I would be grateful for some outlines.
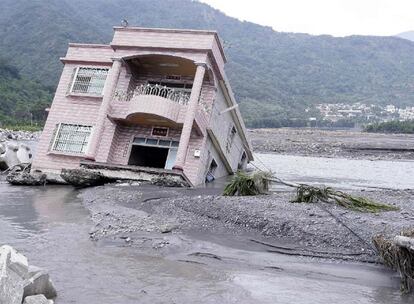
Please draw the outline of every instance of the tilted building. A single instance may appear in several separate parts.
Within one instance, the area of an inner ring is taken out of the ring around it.
[[[38,145],[33,167],[42,171],[59,173],[62,168],[74,168],[83,167],[116,171],[147,172],[166,174],[179,174],[192,185],[199,185],[209,180],[227,175],[244,168],[253,158],[245,127],[224,70],[226,59],[217,33],[213,31],[157,29],[129,27],[115,27],[113,41],[108,45],[70,43],[65,57],[61,59],[64,67],[46,123]]]

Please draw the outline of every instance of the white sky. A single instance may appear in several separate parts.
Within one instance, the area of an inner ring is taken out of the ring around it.
[[[276,31],[309,33],[314,34],[328,34],[336,36],[343,36],[355,34],[364,35],[394,35],[405,31],[414,30],[414,0],[200,0],[220,10],[230,16],[260,24],[270,26]]]

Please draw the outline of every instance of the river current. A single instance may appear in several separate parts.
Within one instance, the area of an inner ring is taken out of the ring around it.
[[[12,245],[28,257],[30,263],[48,269],[58,291],[57,304],[68,303],[92,304],[167,303],[285,303],[359,303],[413,303],[413,297],[401,297],[398,288],[399,281],[397,275],[380,266],[374,265],[315,260],[307,258],[291,257],[232,246],[230,241],[215,242],[214,237],[204,236],[202,241],[194,238],[192,242],[238,262],[231,265],[192,264],[169,258],[141,254],[132,247],[90,241],[89,234],[92,224],[87,211],[82,205],[77,191],[68,186],[24,187],[14,187],[0,181],[0,244]],[[273,157],[261,153],[260,160],[284,179],[297,182],[320,182],[352,188],[357,187],[414,188],[413,181],[407,174],[413,169],[413,163],[396,162],[392,164],[366,161],[329,160],[319,159],[317,165],[307,158],[282,156]],[[276,266],[269,270],[260,266],[263,261]],[[392,177],[388,182],[384,175],[391,173]],[[342,174],[336,173],[339,166]]]

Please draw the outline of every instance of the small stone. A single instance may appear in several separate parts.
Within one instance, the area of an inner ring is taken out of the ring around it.
[[[23,304],[53,304],[53,302],[52,300],[48,300],[45,296],[41,294],[42,295],[37,295],[29,296],[25,298]]]

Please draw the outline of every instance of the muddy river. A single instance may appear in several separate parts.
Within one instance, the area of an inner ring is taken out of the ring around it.
[[[208,258],[199,263],[183,260],[182,255],[175,253],[161,257],[155,254],[143,254],[138,250],[127,245],[89,241],[89,234],[92,224],[75,191],[70,187],[59,186],[33,187],[14,187],[2,182],[0,186],[0,244],[10,244],[27,255],[30,263],[48,269],[58,291],[57,304],[68,303],[92,304],[121,303],[249,303],[385,303],[413,303],[413,297],[401,297],[399,291],[399,281],[396,275],[378,265],[340,262],[287,256],[269,253],[253,247],[242,246],[243,242],[226,235],[178,236],[200,250],[223,257],[219,260]],[[276,168],[279,173],[284,166],[281,162]],[[360,184],[368,182],[362,176]],[[295,180],[294,174],[287,178]],[[265,157],[261,157],[263,162],[268,161]],[[408,187],[413,181],[406,181]]]

